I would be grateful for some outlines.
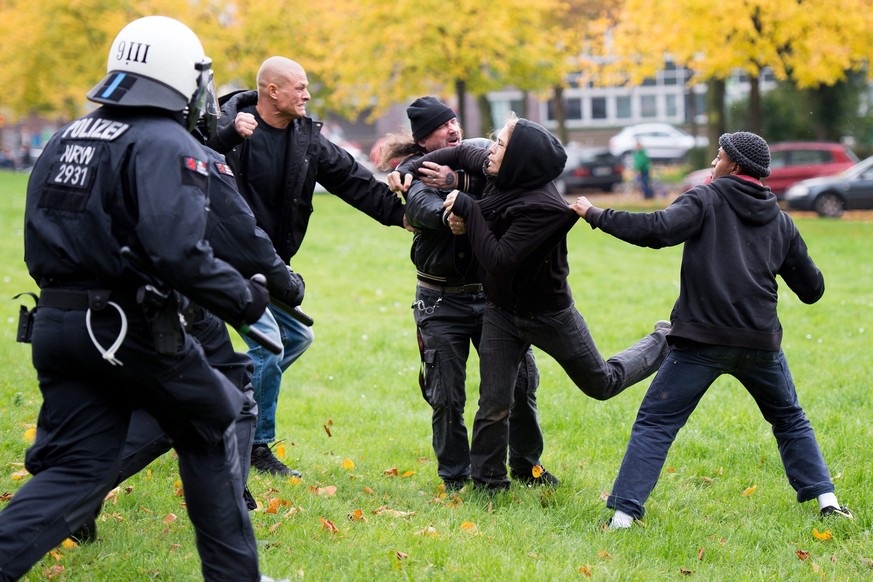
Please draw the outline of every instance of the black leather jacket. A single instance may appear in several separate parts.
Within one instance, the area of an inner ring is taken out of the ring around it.
[[[385,225],[403,226],[404,207],[402,201],[383,183],[377,180],[369,170],[357,163],[347,151],[329,141],[321,132],[322,123],[306,117],[294,121],[289,127],[289,135],[294,134],[285,151],[284,177],[277,176],[277,180],[284,179],[284,196],[278,201],[265,200],[250,190],[247,177],[249,160],[248,143],[235,130],[233,123],[239,111],[253,111],[257,101],[257,91],[242,91],[224,98],[216,135],[209,140],[208,145],[225,155],[236,176],[238,188],[254,212],[259,224],[267,233],[280,257],[287,262],[296,254],[304,238],[313,209],[312,201],[316,182],[351,205]],[[272,220],[267,220],[262,213],[269,213]]]

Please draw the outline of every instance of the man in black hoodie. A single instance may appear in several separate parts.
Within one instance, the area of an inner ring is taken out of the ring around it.
[[[605,401],[655,372],[666,352],[666,328],[661,326],[629,348],[607,360],[601,356],[580,313],[575,308],[569,287],[566,234],[579,219],[558,193],[552,180],[562,172],[567,154],[557,139],[539,124],[512,116],[488,150],[465,144],[432,152],[401,171],[414,173],[426,161],[486,174],[489,180],[480,202],[465,193],[451,193],[443,207],[464,219],[467,232],[480,265],[480,276],[487,295],[479,353],[481,378],[479,408],[475,417],[471,447],[472,477],[475,484],[493,491],[508,488],[506,457],[509,427],[508,416],[513,403],[513,387],[520,361],[532,344],[552,356],[586,395]]]
[[[724,133],[719,140],[720,149],[712,163],[712,181],[682,195],[666,209],[650,213],[632,213],[594,207],[582,196],[571,207],[592,226],[635,245],[657,248],[684,243],[680,293],[673,310],[668,341],[673,346],[641,404],[627,450],[607,505],[616,510],[609,526],[614,529],[628,527],[644,514],[644,504],[655,486],[673,440],[711,384],[724,373],[738,379],[754,398],[765,419],[771,424],[786,473],[800,503],[817,497],[822,515],[852,516],[850,511],[838,503],[829,473],[812,429],[799,403],[781,344],[782,328],[777,315],[777,273],[807,305],[816,302],[824,293],[824,277],[808,255],[806,245],[790,217],[779,209],[773,192],[760,181],[769,175],[770,154],[766,141],[751,132]]]

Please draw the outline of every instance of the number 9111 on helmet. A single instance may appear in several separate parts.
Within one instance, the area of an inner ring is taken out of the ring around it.
[[[172,18],[161,16],[149,16],[135,20],[123,28],[116,37],[109,52],[106,77],[87,94],[88,100],[107,105],[126,107],[154,107],[176,112],[188,111],[187,117],[192,123],[196,122],[203,108],[211,77],[211,60],[205,56],[203,47],[195,33],[184,24]]]

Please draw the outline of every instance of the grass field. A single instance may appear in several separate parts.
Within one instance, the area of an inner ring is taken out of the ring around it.
[[[449,498],[440,493],[430,438],[430,412],[417,387],[418,360],[411,309],[416,277],[408,256],[411,234],[382,227],[330,195],[319,195],[309,233],[293,266],[307,278],[307,296],[302,308],[315,318],[316,343],[285,376],[277,424],[286,463],[305,472],[301,482],[252,475],[249,485],[262,507],[252,513],[264,574],[294,579],[541,580],[868,580],[873,578],[873,539],[869,503],[873,499],[871,315],[873,304],[873,222],[798,218],[797,223],[826,278],[827,292],[818,304],[806,307],[787,290],[780,289],[780,313],[785,329],[784,347],[804,406],[817,434],[842,502],[856,511],[855,522],[821,522],[815,502],[799,505],[785,477],[770,429],[743,388],[730,377],[718,380],[675,442],[642,526],[618,533],[600,528],[609,515],[603,499],[615,478],[647,380],[607,403],[585,398],[548,356],[536,351],[542,377],[538,400],[546,444],[544,466],[563,481],[555,492],[518,487],[491,498],[470,490]],[[106,502],[94,545],[60,547],[33,568],[26,580],[198,580],[199,562],[179,488],[175,460],[169,454],[127,482]],[[581,224],[570,233],[571,287],[602,353],[611,355],[650,331],[655,320],[667,318],[678,290],[680,248],[655,251],[632,247]],[[23,265],[22,220],[25,176],[0,172],[0,293],[4,319],[0,349],[0,492],[6,498],[28,479],[20,476],[28,429],[34,426],[40,400],[28,346],[14,342],[20,291],[37,291]],[[468,427],[477,401],[478,363],[474,356],[469,365]]]

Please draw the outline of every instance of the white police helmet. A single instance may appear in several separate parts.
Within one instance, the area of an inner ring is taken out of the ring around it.
[[[153,107],[178,112],[188,109],[188,118],[196,121],[203,106],[211,71],[211,60],[205,56],[203,46],[193,31],[178,20],[162,16],[147,16],[131,22],[120,31],[113,43],[108,57],[107,76],[87,94],[89,100],[103,104],[126,107]]]

